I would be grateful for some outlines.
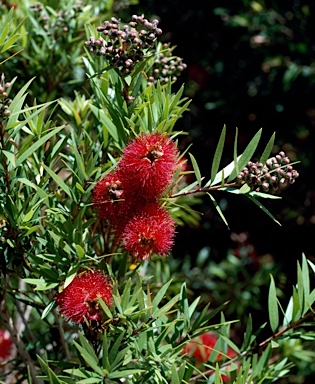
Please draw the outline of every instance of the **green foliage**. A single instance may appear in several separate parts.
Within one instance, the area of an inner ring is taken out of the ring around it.
[[[231,329],[239,320],[227,320],[224,314],[230,306],[234,313],[244,292],[236,289],[235,300],[231,303],[224,279],[232,272],[236,278],[246,270],[236,257],[231,256],[219,266],[204,257],[198,267],[218,279],[216,287],[221,300],[213,305],[191,295],[192,286],[157,256],[143,262],[133,259],[116,241],[112,228],[99,219],[93,207],[92,192],[96,184],[115,167],[127,143],[141,134],[156,132],[168,134],[173,140],[182,133],[175,130],[176,123],[188,109],[190,101],[183,97],[183,86],[175,93],[170,82],[148,84],[146,73],[150,71],[155,50],[136,65],[130,76],[126,77],[84,48],[85,32],[93,31],[105,12],[109,18],[118,2],[107,1],[97,7],[86,5],[78,7],[73,2],[31,7],[23,1],[16,10],[5,11],[1,16],[1,32],[0,40],[1,68],[10,84],[9,90],[16,93],[9,107],[9,114],[0,116],[0,241],[1,269],[0,282],[1,326],[7,328],[16,347],[12,360],[0,368],[1,379],[5,382],[10,377],[35,383],[119,383],[122,379],[128,383],[181,383],[194,382],[221,383],[223,375],[228,375],[234,383],[267,383],[275,381],[289,372],[293,359],[283,353],[274,354],[292,340],[314,339],[314,333],[303,331],[305,323],[312,323],[315,294],[310,288],[309,269],[305,256],[298,268],[298,281],[284,316],[283,328],[279,329],[279,302],[273,278],[270,286],[268,306],[272,335],[264,341],[258,341],[257,337],[263,326],[255,333],[250,319],[239,347],[233,342]],[[242,154],[237,154],[237,134],[232,163],[219,171],[226,133],[224,126],[211,165],[211,179],[202,187],[203,178],[195,157],[189,153],[193,171],[178,169],[161,203],[166,206],[179,224],[198,225],[199,214],[192,209],[200,201],[194,194],[208,193],[225,221],[222,211],[211,194],[214,189],[237,194],[257,202],[257,197],[271,197],[267,194],[250,191],[235,181],[239,172],[254,155],[260,140],[261,130],[256,133]],[[96,326],[87,321],[78,326],[65,320],[57,310],[54,298],[59,291],[68,288],[82,270],[97,268],[110,275],[113,291],[113,304],[109,306],[99,297],[97,304],[104,312],[103,321]],[[201,361],[183,349],[208,332],[216,332],[218,338],[208,359]],[[255,275],[248,291],[251,300],[255,296],[261,276],[266,274],[266,268]],[[266,162],[270,154],[274,139],[272,135],[262,154],[261,161]],[[196,180],[189,184],[185,177],[195,175]],[[305,360],[311,356],[305,350],[301,360]],[[234,356],[228,356],[229,347],[234,350]],[[19,43],[24,50],[18,53]],[[292,346],[292,357],[297,351]],[[26,74],[19,68],[27,68]],[[272,217],[265,207],[261,208]],[[200,273],[199,284],[204,276]]]

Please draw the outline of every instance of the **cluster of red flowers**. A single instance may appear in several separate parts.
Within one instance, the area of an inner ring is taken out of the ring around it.
[[[154,253],[161,255],[166,255],[172,247],[175,230],[175,223],[165,208],[160,204],[159,200],[168,187],[172,184],[174,174],[179,165],[178,158],[178,151],[173,141],[167,136],[160,133],[153,133],[149,134],[142,134],[128,144],[123,151],[122,156],[114,172],[106,176],[94,187],[93,198],[100,219],[106,219],[114,229],[121,244],[131,255],[139,260],[146,260]]]
[[[166,255],[172,247],[175,230],[175,223],[168,212],[161,204],[159,200],[168,187],[172,184],[175,171],[179,165],[177,148],[168,136],[158,133],[140,135],[129,143],[123,151],[123,155],[114,173],[109,174],[94,187],[93,199],[100,218],[108,221],[113,228],[123,248],[140,261],[147,259],[154,253],[161,255]],[[67,320],[82,324],[86,322],[93,324],[99,324],[102,320],[103,312],[99,302],[100,297],[109,307],[112,303],[112,281],[100,271],[91,270],[79,273],[68,286],[55,296],[55,300],[59,307],[59,311]]]
[[[68,286],[61,292],[56,295],[55,300],[59,306],[59,311],[67,320],[82,324],[86,321],[90,323],[94,322],[99,323],[102,319],[103,315],[103,311],[99,303],[99,297],[103,300],[108,307],[112,304],[112,284],[110,278],[104,275],[101,271],[93,270],[87,270],[78,274]]]
[[[218,353],[216,360],[218,362],[223,359],[223,352],[216,349],[216,344],[218,340],[218,336],[213,332],[208,332],[193,339],[183,348],[182,353],[194,358],[196,362],[196,365],[203,363],[207,363],[213,351]],[[232,358],[236,356],[236,352],[228,346],[226,351],[224,354],[227,358]],[[221,377],[224,383],[228,383],[230,378],[226,375],[222,374]]]
[[[9,332],[4,330],[5,329],[0,328],[0,365],[6,360],[10,359],[11,353],[12,355],[13,344]]]

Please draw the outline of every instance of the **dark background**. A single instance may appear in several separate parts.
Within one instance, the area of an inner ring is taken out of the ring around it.
[[[295,166],[300,175],[296,183],[281,193],[283,200],[265,200],[264,204],[281,223],[281,228],[249,201],[218,192],[215,198],[226,206],[224,213],[230,225],[229,231],[216,213],[209,198],[204,200],[203,210],[204,214],[201,225],[198,229],[185,228],[180,230],[174,252],[179,257],[185,251],[193,258],[203,246],[210,245],[214,258],[222,258],[233,244],[229,234],[246,232],[259,255],[271,254],[277,262],[282,263],[285,273],[295,281],[296,260],[300,260],[303,251],[309,259],[315,257],[314,237],[315,233],[315,181],[313,167],[314,162],[315,110],[315,63],[314,59],[315,21],[314,17],[315,3],[311,1],[210,1],[197,0],[191,1],[140,1],[140,9],[143,13],[158,16],[163,33],[162,39],[177,46],[173,54],[183,57],[188,67],[178,83],[186,83],[186,95],[192,99],[191,109],[178,124],[176,128],[190,132],[182,141],[183,148],[193,142],[191,151],[197,159],[203,175],[209,176],[211,161],[222,127],[226,123],[228,135],[222,165],[229,163],[232,159],[235,128],[239,128],[239,153],[243,150],[258,129],[263,127],[262,146],[266,144],[273,132],[276,131],[276,143],[274,153],[284,150],[292,161],[302,161]],[[139,14],[139,4],[135,9]]]

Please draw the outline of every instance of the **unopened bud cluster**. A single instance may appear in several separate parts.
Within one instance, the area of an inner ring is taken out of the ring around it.
[[[11,84],[10,82],[5,82],[5,78],[4,74],[1,75],[0,84],[0,120],[5,120],[11,113],[12,112],[9,110],[9,106],[13,100],[8,97]]]
[[[150,22],[143,16],[132,15],[132,20],[127,24],[121,26],[120,21],[113,17],[112,17],[110,21],[105,21],[102,26],[97,28],[98,32],[103,32],[105,38],[101,37],[97,39],[93,36],[84,44],[89,47],[91,52],[101,55],[108,61],[109,65],[115,68],[119,68],[121,76],[127,75],[133,70],[136,63],[142,61],[146,52],[154,45],[157,35],[161,35],[162,31],[158,26],[158,20],[154,20]]]
[[[61,10],[57,12],[56,16],[52,17],[48,14],[44,6],[40,1],[30,6],[34,13],[37,19],[42,26],[47,32],[47,35],[51,35],[55,37],[63,34],[63,32],[68,32],[70,28],[71,20],[75,20],[75,14],[82,9],[82,1],[78,1],[77,3],[73,5],[71,11],[61,11]]]
[[[278,155],[267,160],[265,165],[259,162],[254,163],[250,161],[248,162],[246,167],[241,171],[237,177],[237,182],[240,184],[248,184],[252,190],[267,192],[278,189],[280,187],[285,187],[289,184],[293,184],[299,175],[297,171],[290,164],[290,160],[282,150]]]
[[[161,52],[157,53],[158,56],[150,70],[147,74],[148,76],[148,85],[156,84],[158,80],[162,83],[166,83],[170,81],[176,81],[178,76],[180,75],[183,70],[187,68],[187,65],[184,63],[182,58],[172,55],[173,48],[168,44],[164,44]]]

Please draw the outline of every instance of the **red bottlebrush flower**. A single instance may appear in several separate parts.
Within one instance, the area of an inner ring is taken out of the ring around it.
[[[10,336],[9,332],[4,330],[5,329],[0,328],[0,364],[4,361],[9,359],[12,353],[13,343]]]
[[[190,341],[182,350],[182,354],[186,354],[195,358],[197,363],[206,363],[213,351],[217,351],[215,347],[218,340],[218,336],[212,332],[208,332],[195,338]],[[237,354],[234,350],[228,346],[226,351],[223,355],[229,358],[233,358]],[[221,376],[224,383],[228,383],[230,378],[226,375],[222,374]],[[223,356],[222,351],[218,351],[219,353],[216,358],[216,361],[220,361]]]
[[[201,335],[196,338],[191,340],[183,349],[182,353],[186,353],[191,356],[194,356],[198,361],[203,362],[207,362],[211,354],[215,350],[215,346],[218,340],[218,336],[212,332],[208,332]],[[225,356],[230,358],[235,357],[236,353],[233,349],[228,346]],[[222,359],[222,352],[220,351],[216,359],[218,361]]]
[[[142,196],[136,196],[124,191],[123,185],[117,173],[109,174],[97,183],[93,191],[93,201],[95,206],[98,211],[98,215],[100,219],[107,219],[113,227],[121,234],[121,228],[124,228],[127,222],[134,214],[137,211],[146,203]]]
[[[131,193],[142,196],[146,199],[155,199],[161,196],[161,195],[172,182],[174,173],[178,164],[178,151],[173,141],[167,136],[160,133],[153,133],[149,134],[144,134],[139,136],[128,144],[123,151],[123,155],[118,165],[118,173],[128,189]]]
[[[93,191],[93,201],[98,211],[100,219],[106,218],[110,220],[116,215],[120,208],[124,200],[124,192],[121,181],[115,173],[109,174],[97,183]]]
[[[122,244],[126,250],[139,260],[144,260],[149,258],[154,253],[161,255],[166,255],[170,250],[172,246],[175,232],[175,222],[170,216],[167,210],[159,206],[159,203],[149,203],[127,223],[127,224],[122,235]]]
[[[55,300],[59,306],[60,313],[69,321],[72,321],[78,323],[82,323],[86,320],[89,322],[102,320],[103,311],[98,302],[98,298],[101,298],[109,307],[112,303],[112,284],[110,278],[106,276],[100,271],[91,270],[79,273],[67,287],[61,292],[56,295]]]

